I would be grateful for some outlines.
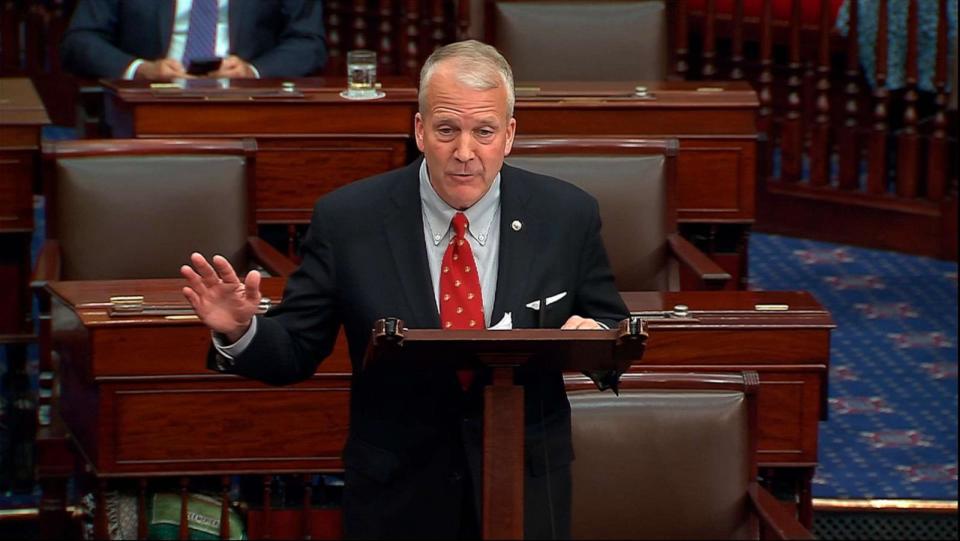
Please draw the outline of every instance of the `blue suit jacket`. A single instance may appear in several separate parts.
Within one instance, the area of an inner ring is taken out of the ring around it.
[[[164,57],[169,47],[176,4],[175,0],[79,0],[61,46],[63,66],[68,71],[82,77],[105,78],[118,78],[135,58],[154,60]],[[326,61],[321,0],[229,0],[229,14],[230,52],[255,66],[263,78],[305,76],[322,68]]]
[[[409,328],[440,328],[440,321],[427,262],[419,189],[420,159],[407,167],[350,184],[317,201],[309,233],[303,242],[301,266],[289,279],[280,305],[258,320],[258,330],[251,344],[226,371],[278,384],[307,379],[331,350],[341,324],[346,331],[353,368],[349,435],[343,457],[347,475],[343,506],[347,537],[456,538],[463,493],[454,483],[460,474],[471,476],[479,508],[482,402],[481,384],[490,374],[481,374],[470,394],[462,391],[454,369],[383,367],[363,371],[362,361],[375,319],[399,316]],[[514,328],[559,328],[572,314],[595,318],[613,326],[629,315],[615,287],[601,238],[598,205],[590,195],[568,183],[505,165],[501,171],[501,226],[497,286],[491,320],[498,321],[510,311]],[[569,512],[569,465],[573,457],[570,428],[570,411],[560,371],[528,371],[517,375],[525,390],[527,476],[525,482],[525,530],[530,539],[569,534],[564,524]],[[563,292],[568,294],[550,306],[542,319],[526,303]],[[469,464],[465,471],[457,461],[465,450]],[[207,366],[218,370],[214,349]],[[510,225],[516,220],[523,224],[518,231]]]

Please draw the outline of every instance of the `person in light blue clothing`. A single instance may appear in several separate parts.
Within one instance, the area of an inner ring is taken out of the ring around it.
[[[903,89],[906,84],[907,27],[909,0],[888,0],[888,49],[886,87],[891,90]],[[918,67],[918,89],[925,92],[935,92],[934,80],[937,49],[938,0],[918,0],[918,31],[917,35]],[[860,64],[871,87],[876,87],[876,48],[879,0],[858,0],[858,44]],[[957,2],[947,1],[948,37],[948,66],[956,65],[957,15]],[[845,0],[838,12],[836,27],[841,34],[847,35],[849,24],[849,0]],[[948,80],[947,89],[949,93],[953,81]]]

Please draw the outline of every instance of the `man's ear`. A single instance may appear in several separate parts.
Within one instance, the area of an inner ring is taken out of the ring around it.
[[[509,121],[507,126],[505,147],[504,154],[505,156],[510,154],[514,140],[515,135],[516,131],[516,118],[511,117]]]
[[[417,146],[420,151],[423,152],[425,147],[424,140],[424,133],[425,127],[423,118],[421,113],[417,112],[414,119],[415,127],[414,132]]]

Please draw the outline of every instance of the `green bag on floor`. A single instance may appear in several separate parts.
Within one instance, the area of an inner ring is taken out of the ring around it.
[[[181,495],[161,492],[153,494],[149,500],[147,508],[148,524],[148,539],[157,540],[179,540],[181,508]],[[187,516],[189,539],[198,541],[217,540],[220,534],[221,504],[219,499],[201,494],[193,493],[188,496]],[[230,540],[246,540],[246,535],[242,521],[237,511],[231,508],[229,512]]]

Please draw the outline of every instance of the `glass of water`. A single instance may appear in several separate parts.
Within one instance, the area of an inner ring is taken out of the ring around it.
[[[361,49],[348,51],[347,56],[347,71],[348,83],[347,94],[351,97],[363,98],[364,97],[371,97],[376,95],[377,63],[376,54],[374,51]]]

